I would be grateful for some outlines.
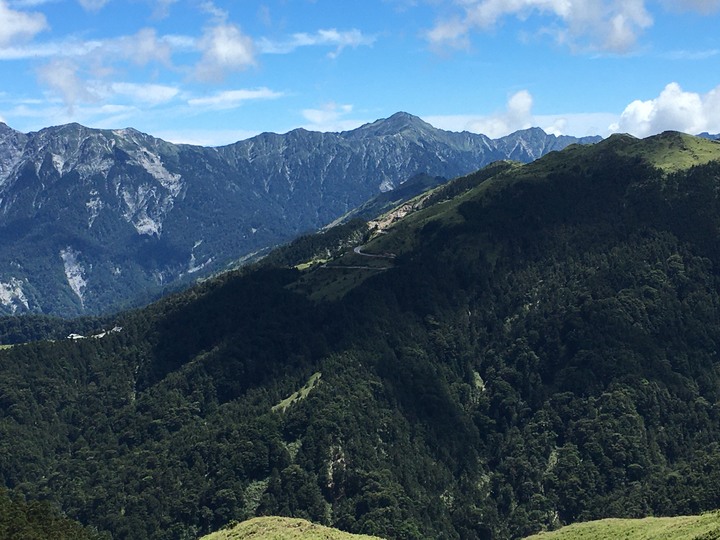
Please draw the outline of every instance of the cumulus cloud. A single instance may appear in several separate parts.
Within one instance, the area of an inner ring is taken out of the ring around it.
[[[345,48],[349,47],[356,48],[362,46],[371,46],[377,39],[373,36],[366,36],[359,30],[353,29],[341,32],[334,28],[331,29],[322,29],[313,34],[305,33],[297,33],[292,35],[289,40],[281,41],[275,41],[264,38],[259,41],[258,46],[260,52],[271,54],[286,54],[292,52],[298,48],[310,46],[331,46],[336,48],[327,55],[332,58],[336,58]]]
[[[476,133],[481,133],[492,138],[502,137],[517,130],[532,127],[533,123],[532,109],[533,103],[532,95],[526,90],[522,90],[509,97],[505,111],[493,115],[468,118],[462,129]],[[435,126],[434,122],[443,123],[442,119],[437,117],[430,117],[429,122]]]
[[[199,98],[195,98],[188,100],[188,104],[193,107],[199,107],[215,109],[231,109],[237,107],[248,101],[276,99],[285,95],[281,92],[277,92],[265,87],[254,89],[244,89],[224,91],[220,92],[208,97]]]
[[[459,12],[449,19],[439,21],[425,36],[433,46],[467,47],[469,34],[475,30],[485,31],[495,27],[506,17],[514,17],[523,20],[536,15],[553,17],[557,22],[543,31],[555,36],[558,43],[574,47],[584,47],[615,52],[627,52],[636,42],[642,31],[652,25],[653,19],[645,7],[644,0],[452,0]]]
[[[697,134],[706,131],[715,133],[720,132],[720,86],[703,95],[697,93],[684,91],[679,84],[674,82],[667,85],[658,97],[646,101],[638,100],[634,101],[627,106],[621,115],[619,122],[611,128],[614,131],[630,133],[639,137],[643,137],[669,130],[681,131],[686,133]]]
[[[37,34],[49,28],[46,19],[42,13],[30,13],[11,9],[5,0],[0,0],[0,47],[5,47],[17,41],[22,41],[31,39]]]
[[[196,74],[200,80],[221,80],[227,72],[245,69],[255,64],[255,48],[251,38],[243,34],[236,25],[229,23],[222,23],[206,29],[198,45],[202,53],[202,57],[196,68]]]

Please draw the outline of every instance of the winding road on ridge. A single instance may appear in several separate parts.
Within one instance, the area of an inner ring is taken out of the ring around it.
[[[384,271],[388,269],[388,267],[365,266],[357,265],[348,266],[342,265],[333,265],[325,263],[320,267],[324,268],[345,269],[356,269],[380,271]],[[395,258],[395,254],[371,254],[363,252],[364,245],[353,247],[353,252],[358,255],[371,258],[391,260]]]
[[[368,254],[361,250],[366,246],[361,245],[356,247],[352,250],[355,254],[367,257],[375,258],[388,259],[394,259],[396,255],[392,254]]]

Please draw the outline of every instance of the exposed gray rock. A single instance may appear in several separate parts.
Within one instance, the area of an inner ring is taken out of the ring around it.
[[[345,133],[319,133],[298,129],[282,135],[267,133],[227,146],[214,148],[172,144],[131,129],[96,131],[73,123],[24,135],[0,123],[0,280],[12,294],[0,295],[0,313],[31,311],[67,315],[99,312],[131,302],[147,300],[150,291],[223,269],[230,262],[325,225],[382,192],[392,190],[408,179],[419,174],[448,178],[468,173],[498,159],[529,161],[575,142],[595,142],[599,138],[581,139],[548,135],[539,129],[521,131],[497,140],[467,132],[457,133],[440,130],[411,115],[400,113]],[[68,274],[68,253],[74,266],[83,271]]]

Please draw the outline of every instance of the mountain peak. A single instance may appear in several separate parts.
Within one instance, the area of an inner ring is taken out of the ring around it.
[[[433,126],[414,115],[404,112],[397,112],[388,118],[380,119],[376,121],[362,126],[350,132],[345,133],[356,135],[356,137],[379,136],[390,136],[399,134],[406,131],[418,131],[437,130]]]

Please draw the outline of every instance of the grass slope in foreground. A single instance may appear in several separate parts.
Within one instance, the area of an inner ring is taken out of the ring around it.
[[[613,540],[617,539],[632,540],[715,540],[720,539],[720,511],[694,516],[684,516],[660,518],[628,519],[608,519],[574,524],[562,528],[556,531],[542,533],[526,538],[526,540]]]
[[[315,524],[302,519],[279,517],[259,517],[238,524],[233,528],[221,530],[203,537],[199,540],[294,540],[298,539],[307,540],[381,540],[379,537],[346,533],[335,529]]]

